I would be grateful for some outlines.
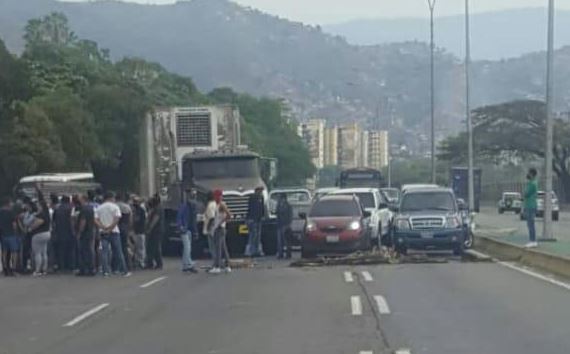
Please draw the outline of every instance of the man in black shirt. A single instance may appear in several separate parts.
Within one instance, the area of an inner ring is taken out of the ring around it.
[[[61,198],[61,203],[54,212],[53,221],[54,232],[57,240],[58,250],[58,266],[59,270],[65,270],[72,271],[75,267],[75,241],[73,233],[72,210],[71,199],[68,195]]]
[[[78,276],[91,276],[95,275],[94,262],[94,237],[95,233],[94,214],[93,208],[90,204],[88,198],[84,195],[79,196],[80,210],[78,220],[78,236],[80,256],[79,272]]]
[[[0,241],[2,244],[2,261],[3,271],[6,276],[14,276],[13,270],[18,260],[18,254],[20,250],[20,243],[16,232],[17,228],[16,214],[13,210],[10,198],[3,198],[0,202]]]

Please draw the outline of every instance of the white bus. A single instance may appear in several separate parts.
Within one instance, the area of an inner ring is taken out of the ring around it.
[[[101,187],[99,183],[95,182],[93,173],[87,172],[79,173],[56,173],[44,174],[22,177],[14,189],[14,193],[17,198],[30,197],[28,198],[37,199],[39,190],[46,199],[49,195],[54,194],[59,196],[64,195],[85,194],[89,190],[95,190]]]

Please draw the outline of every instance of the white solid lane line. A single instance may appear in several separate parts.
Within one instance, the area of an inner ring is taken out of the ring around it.
[[[358,316],[356,315],[362,315],[362,305],[361,301],[360,296],[351,296],[351,303],[352,315]]]
[[[140,285],[140,288],[146,288],[151,286],[167,278],[166,276],[161,276],[144,284]]]
[[[523,268],[517,266],[511,263],[507,262],[503,262],[499,261],[501,262],[496,262],[499,264],[510,269],[514,270],[533,277],[568,290],[570,290],[570,284],[554,279],[536,272]]]
[[[400,350],[396,350],[395,354],[411,354],[411,351],[408,349],[398,349]]]
[[[350,283],[354,281],[353,277],[352,272],[346,271],[345,273],[344,271],[344,276],[345,282]]]
[[[390,314],[390,309],[384,297],[379,295],[375,295],[374,298],[376,302],[378,309],[379,313],[382,314]]]
[[[362,275],[365,281],[368,282],[372,282],[373,280],[372,276],[371,275],[368,271],[362,271]]]
[[[84,320],[102,310],[109,306],[109,303],[103,303],[74,318],[70,321],[63,325],[63,327],[70,327],[74,326]]]

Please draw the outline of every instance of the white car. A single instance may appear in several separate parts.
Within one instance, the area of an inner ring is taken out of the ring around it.
[[[373,188],[352,188],[348,189],[340,189],[329,193],[329,195],[356,195],[365,211],[370,212],[371,215],[370,220],[372,231],[372,239],[379,245],[381,244],[381,240],[389,238],[393,214],[388,207],[388,203],[384,196],[380,193],[379,189]]]

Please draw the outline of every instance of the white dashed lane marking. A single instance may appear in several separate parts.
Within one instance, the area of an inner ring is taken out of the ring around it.
[[[362,273],[363,279],[367,282],[372,282],[373,280],[372,276],[371,275],[368,271],[362,271]]]
[[[353,277],[352,272],[347,271],[345,272],[344,273],[344,278],[345,282],[350,283],[354,281]]]
[[[351,296],[351,305],[352,315],[357,316],[362,315],[362,305],[360,296]]]
[[[76,317],[70,321],[64,324],[63,327],[72,327],[81,322],[92,316],[98,312],[102,311],[104,309],[109,306],[109,303],[103,303],[91,309]]]
[[[408,349],[400,349],[395,351],[395,354],[411,354],[411,351]]]
[[[168,277],[164,276],[161,276],[163,277],[159,277],[144,284],[140,285],[140,288],[146,288],[151,286],[157,283],[166,279]]]
[[[390,314],[390,309],[384,297],[379,295],[375,295],[374,298],[378,308],[379,313],[384,315],[386,314]]]

